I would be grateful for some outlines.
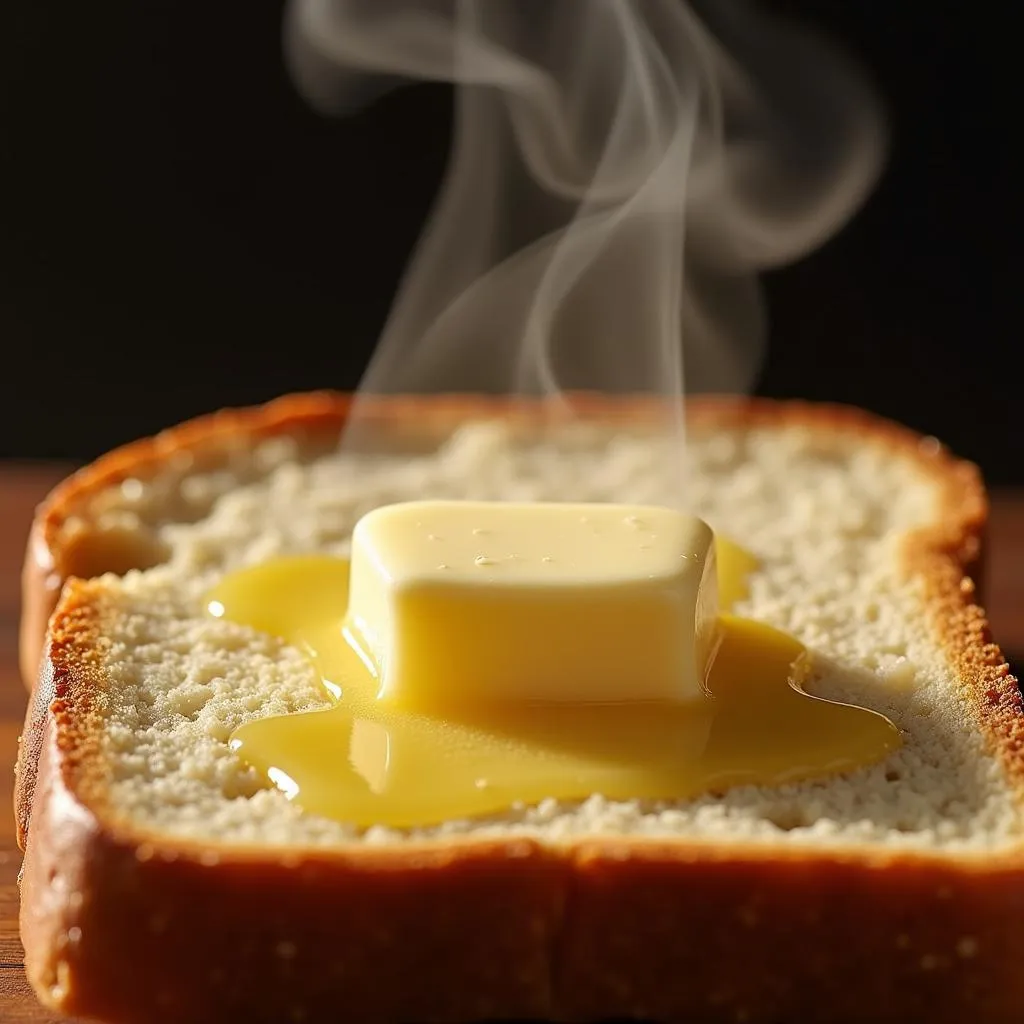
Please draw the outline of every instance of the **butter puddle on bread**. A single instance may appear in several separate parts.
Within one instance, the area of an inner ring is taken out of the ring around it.
[[[344,990],[351,1020],[609,1017],[640,1012],[654,1019],[871,1020],[879,1004],[944,1020],[998,1020],[1024,997],[1014,961],[1024,943],[1010,937],[1009,908],[1020,885],[1020,697],[970,600],[985,502],[974,470],[913,435],[853,412],[804,406],[707,403],[693,413],[693,511],[759,557],[741,612],[792,634],[814,652],[817,694],[882,711],[904,732],[902,749],[853,775],[770,789],[741,788],[684,802],[545,801],[492,816],[416,829],[356,828],[301,812],[230,753],[231,730],[253,718],[324,706],[311,663],[272,637],[203,615],[203,597],[228,571],[305,550],[345,556],[355,520],[374,506],[418,496],[474,498],[665,502],[662,455],[643,428],[643,406],[582,401],[582,422],[537,434],[528,407],[448,400],[381,402],[382,451],[369,458],[334,454],[346,401],[327,395],[286,399],[258,411],[218,416],[113,454],[61,487],[39,512],[27,562],[22,666],[34,670],[46,615],[64,576],[125,572],[68,585],[53,623],[20,760],[18,821],[28,833],[22,925],[31,982],[46,1001],[68,1012],[106,1014],[113,1020],[201,1020],[259,1008],[256,1019],[333,1019],[331,994]],[[413,437],[470,420],[441,446],[410,454]],[[850,962],[872,963],[872,985],[851,986],[840,976]],[[119,951],[117,972],[99,950]]]

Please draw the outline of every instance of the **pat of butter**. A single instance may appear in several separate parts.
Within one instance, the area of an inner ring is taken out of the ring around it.
[[[666,508],[603,504],[531,504],[429,501],[383,506],[360,519],[353,534],[347,631],[378,675],[380,698],[411,705],[446,705],[511,701],[602,702],[699,699],[717,646],[717,589],[712,530],[702,521]]]

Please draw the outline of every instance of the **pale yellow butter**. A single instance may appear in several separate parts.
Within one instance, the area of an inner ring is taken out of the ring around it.
[[[700,697],[716,644],[717,589],[712,532],[704,522],[666,508],[603,504],[531,504],[431,501],[385,506],[364,516],[354,528],[347,627],[379,677],[379,697],[414,706],[519,701],[693,700]]]

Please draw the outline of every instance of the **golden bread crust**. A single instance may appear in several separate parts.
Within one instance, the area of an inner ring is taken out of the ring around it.
[[[106,807],[104,765],[98,749],[106,690],[102,654],[108,608],[100,585],[72,579],[53,618],[25,728],[16,798],[25,859],[21,922],[29,979],[44,1002],[64,1012],[124,1022],[253,1020],[466,1021],[503,1018],[579,1021],[628,1016],[667,1022],[904,1021],[993,1024],[1017,1019],[1024,996],[1024,933],[1011,925],[1024,895],[1024,855],[979,859],[870,848],[816,850],[607,836],[551,846],[528,840],[451,839],[325,850],[216,848],[134,832]],[[924,579],[934,625],[991,745],[1015,781],[1024,786],[1020,693],[973,600],[987,506],[978,473],[932,441],[857,411],[799,404],[705,400],[691,413],[694,427],[798,424],[826,432],[853,433],[914,460],[942,485],[943,513],[937,524],[906,539],[906,570]],[[28,555],[23,666],[32,670],[42,643],[38,623],[67,562],[61,530],[85,496],[124,478],[152,474],[177,452],[211,452],[277,432],[337,433],[348,413],[348,398],[323,394],[285,398],[260,409],[219,414],[114,452],[60,486],[40,509]],[[532,413],[527,405],[458,398],[378,400],[382,420]],[[644,416],[645,404],[581,397],[573,404],[586,415]]]

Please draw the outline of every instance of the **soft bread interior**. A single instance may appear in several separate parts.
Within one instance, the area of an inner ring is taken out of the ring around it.
[[[130,481],[97,497],[88,512],[97,525],[144,531],[167,557],[156,567],[105,578],[108,691],[103,746],[110,770],[109,799],[114,814],[138,829],[209,842],[275,844],[395,843],[411,834],[376,828],[363,832],[301,812],[278,791],[266,788],[229,750],[227,740],[234,727],[255,717],[318,707],[324,702],[311,667],[299,654],[272,638],[203,615],[202,595],[224,572],[282,554],[314,550],[345,554],[355,520],[374,506],[419,496],[676,502],[678,479],[665,473],[668,443],[639,432],[588,424],[528,436],[490,421],[465,427],[434,452],[365,456],[306,449],[297,440],[278,437],[235,455],[228,465],[169,473],[150,482]],[[814,651],[813,692],[882,710],[906,733],[905,747],[884,762],[844,777],[776,789],[741,788],[686,803],[609,802],[597,794],[575,806],[547,801],[483,821],[451,821],[416,835],[526,833],[557,843],[584,834],[609,833],[794,844],[865,844],[986,851],[1020,840],[1021,822],[1012,787],[986,742],[924,605],[923,583],[906,578],[900,551],[904,536],[941,515],[939,486],[909,457],[850,432],[784,426],[692,437],[685,500],[690,509],[761,558],[748,601],[737,610],[793,633]]]

